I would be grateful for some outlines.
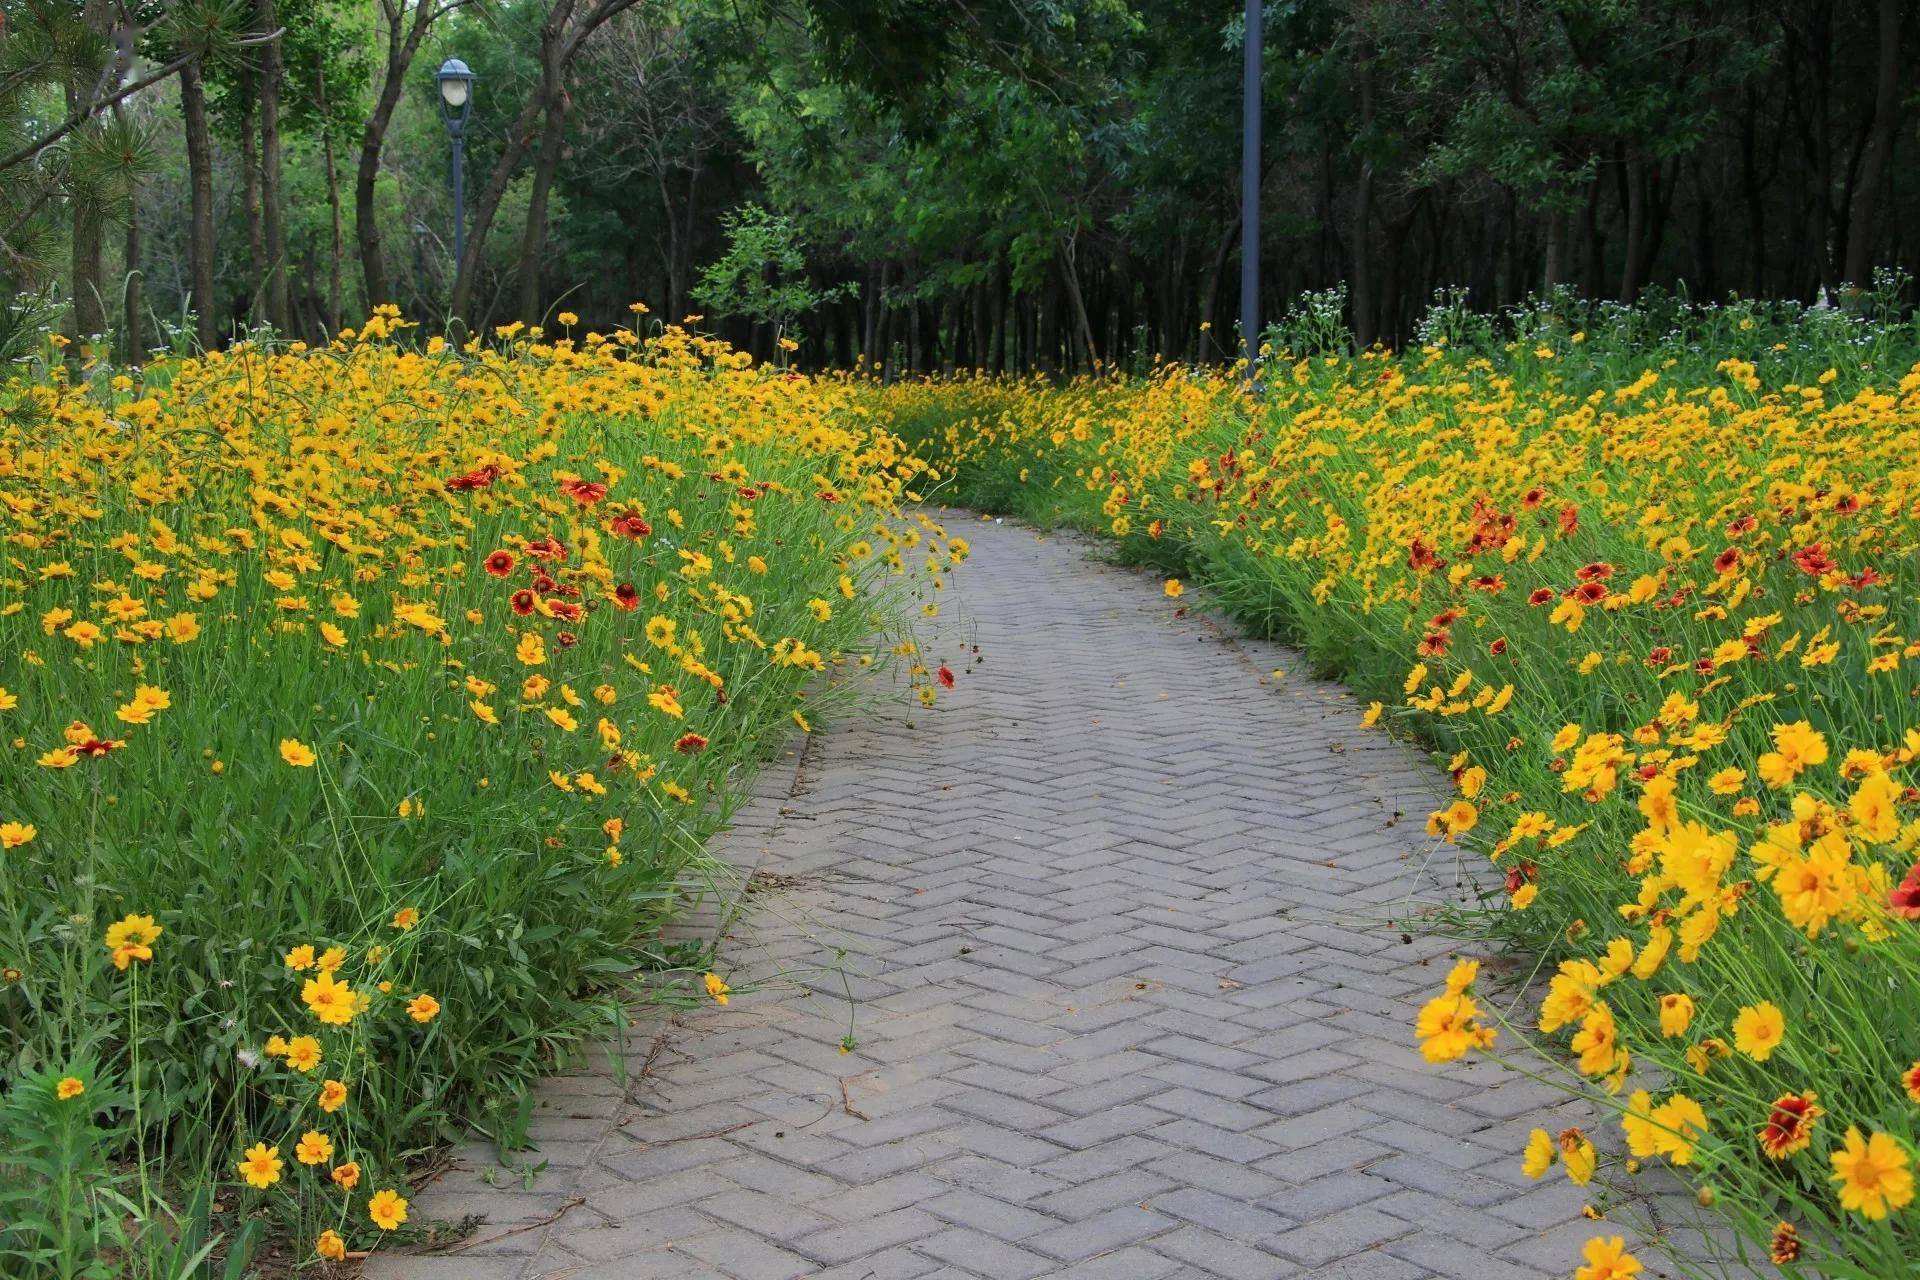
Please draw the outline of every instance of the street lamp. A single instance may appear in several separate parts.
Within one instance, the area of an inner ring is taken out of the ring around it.
[[[452,142],[453,242],[456,272],[464,251],[464,130],[472,109],[472,92],[475,75],[461,59],[449,58],[441,66],[435,76],[440,93],[442,113]]]
[[[1262,73],[1264,0],[1246,0],[1243,58],[1242,234],[1241,277],[1241,336],[1246,348],[1247,367],[1246,376],[1248,389],[1256,389],[1259,348],[1260,228],[1263,83]]]

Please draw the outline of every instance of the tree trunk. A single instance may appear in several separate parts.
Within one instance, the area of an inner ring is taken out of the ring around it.
[[[366,309],[396,301],[386,272],[376,205],[377,184],[385,136],[404,90],[407,74],[433,19],[452,5],[436,8],[432,0],[415,0],[411,24],[405,22],[406,10],[394,6],[393,0],[383,0],[382,11],[387,27],[386,63],[380,91],[364,128],[355,182],[356,241],[359,253]]]
[[[1878,0],[1879,50],[1871,137],[1850,212],[1843,280],[1856,286],[1865,287],[1870,281],[1874,245],[1873,231],[1882,189],[1893,151],[1897,120],[1902,13],[1900,0]]]
[[[188,240],[190,298],[195,315],[197,345],[204,351],[211,351],[216,343],[216,312],[213,252],[212,160],[202,73],[197,63],[188,65],[181,73],[181,102],[189,173],[190,205]]]
[[[551,17],[542,32],[542,74],[538,94],[545,107],[539,149],[536,155],[518,268],[519,280],[518,318],[531,326],[542,320],[542,268],[547,232],[549,195],[563,149],[568,96],[561,80],[563,69],[557,62],[560,52],[558,44],[563,32]]]
[[[1085,367],[1089,371],[1097,371],[1099,358],[1074,259],[1073,244],[1069,241],[1062,252],[1061,273],[1072,314],[1076,365]]]
[[[342,205],[322,56],[316,54],[316,82],[330,214],[329,280],[325,320],[325,334],[331,339],[342,327],[343,261],[344,250]]]
[[[504,147],[473,210],[462,259],[457,269],[451,312],[472,325],[473,297],[478,270],[492,224],[512,178],[535,141],[535,125],[554,108],[553,98],[559,96],[560,123],[564,124],[564,79],[572,60],[586,39],[607,21],[630,7],[637,0],[596,0],[583,18],[575,22],[576,0],[556,0],[542,28],[542,91],[529,98],[508,134]],[[551,128],[540,129],[543,156]]]
[[[108,332],[108,325],[103,296],[103,273],[104,223],[96,204],[86,199],[74,201],[70,261],[73,298],[74,330],[72,336],[77,347],[80,342]]]
[[[293,325],[288,291],[279,115],[279,101],[283,76],[282,53],[278,37],[264,43],[260,84],[260,195],[263,208],[263,231],[266,260],[265,303],[268,320],[279,333],[289,334]],[[276,0],[254,0],[258,31],[267,35],[277,30]]]
[[[125,231],[124,248],[126,277],[123,292],[122,362],[130,366],[139,364],[145,345],[143,331],[143,298],[141,262],[141,233],[138,200],[130,205]]]
[[[1547,222],[1546,239],[1542,278],[1544,291],[1550,293],[1564,281],[1566,275],[1567,217],[1566,211],[1556,206],[1550,206],[1544,211]]]
[[[249,83],[241,88],[241,164],[243,175],[243,202],[249,256],[248,299],[246,313],[254,323],[262,319],[265,294],[266,250],[260,203],[260,173],[256,156],[257,138],[256,98]]]
[[[530,99],[510,129],[496,164],[470,213],[463,256],[457,266],[450,313],[473,327],[473,295],[479,265],[492,224],[513,176],[532,144],[534,127],[543,110],[537,95]]]
[[[1198,343],[1197,357],[1202,360],[1214,359],[1214,353],[1219,350],[1218,339],[1223,283],[1232,251],[1239,240],[1240,214],[1236,211],[1226,227],[1217,247],[1208,275],[1208,284],[1202,307],[1201,321],[1207,336]]]
[[[1003,261],[996,262],[994,274],[990,282],[990,344],[986,367],[995,374],[1006,372],[1008,365],[1006,343],[1006,320],[1009,307],[1008,265]]]
[[[1646,212],[1645,167],[1638,159],[1628,158],[1623,163],[1625,179],[1625,217],[1623,267],[1619,296],[1622,302],[1631,304],[1637,296],[1641,283],[1641,243],[1645,234]]]
[[[969,367],[983,371],[990,363],[989,345],[991,332],[988,295],[992,287],[990,277],[985,277],[974,285],[971,291],[972,344],[969,354]]]

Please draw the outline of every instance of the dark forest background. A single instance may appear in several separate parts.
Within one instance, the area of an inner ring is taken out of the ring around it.
[[[1141,367],[1153,358],[1230,359],[1237,347],[1242,7],[1213,0],[0,0],[0,287],[18,296],[0,324],[0,348],[30,340],[47,324],[109,341],[118,360],[165,345],[216,345],[262,326],[317,341],[390,302],[434,326],[454,317],[476,330],[576,313],[581,329],[636,323],[626,304],[645,299],[653,321],[689,315],[765,356],[796,337],[806,364],[885,358],[916,369]],[[1557,289],[1631,303],[1647,294],[1821,300],[1845,307],[1879,278],[1881,302],[1920,272],[1920,21],[1908,0],[1276,0],[1265,8],[1264,315],[1317,291],[1362,343],[1404,344],[1438,292],[1490,310]],[[467,256],[452,260],[448,144],[432,73],[449,56],[479,74],[468,138]]]

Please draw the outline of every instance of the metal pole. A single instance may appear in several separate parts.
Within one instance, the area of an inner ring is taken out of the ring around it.
[[[452,131],[453,242],[456,275],[464,256],[464,160],[463,131],[456,125]]]
[[[1263,0],[1246,0],[1244,54],[1242,181],[1241,336],[1246,348],[1249,384],[1253,384],[1259,340],[1259,266],[1262,100]]]

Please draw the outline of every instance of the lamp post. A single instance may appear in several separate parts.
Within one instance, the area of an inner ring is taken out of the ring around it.
[[[440,93],[442,114],[450,134],[452,150],[453,240],[456,275],[464,252],[464,130],[472,109],[472,92],[475,75],[461,59],[449,58],[441,66],[435,76]]]
[[[1264,0],[1246,0],[1243,76],[1241,335],[1246,347],[1248,388],[1257,388],[1257,366],[1259,339],[1259,265],[1262,111],[1262,71]]]

